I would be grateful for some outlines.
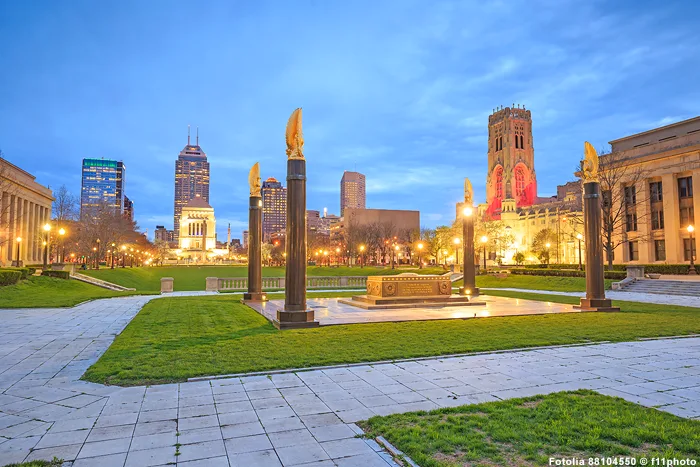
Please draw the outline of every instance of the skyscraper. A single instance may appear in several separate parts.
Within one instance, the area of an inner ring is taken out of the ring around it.
[[[174,241],[178,241],[180,228],[180,219],[182,208],[198,195],[207,203],[209,203],[209,192],[210,168],[206,155],[198,144],[198,131],[195,145],[191,145],[190,141],[189,128],[188,129],[188,143],[180,153],[175,165],[174,227]]]
[[[133,222],[134,218],[134,205],[132,200],[131,200],[126,196],[124,196],[124,206],[123,213],[124,217]]]
[[[269,241],[270,237],[273,233],[285,231],[286,227],[287,189],[279,182],[274,178],[271,177],[263,182],[261,190],[263,206],[263,215],[262,224],[263,241]]]
[[[123,213],[125,206],[125,174],[126,168],[122,161],[99,159],[83,159],[82,168],[81,207],[81,216],[86,215],[91,209],[95,209],[102,205],[114,207],[118,212]]]
[[[366,209],[366,186],[365,175],[357,172],[345,171],[341,180],[340,211],[342,217],[346,208],[353,208]]]

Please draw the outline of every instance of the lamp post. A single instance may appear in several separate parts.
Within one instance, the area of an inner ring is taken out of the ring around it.
[[[111,269],[114,269],[114,256],[116,243],[112,242],[111,247],[112,247],[110,252],[111,256]]]
[[[122,251],[122,268],[125,268],[126,250],[128,248],[124,245],[121,247]],[[181,250],[178,250],[178,254],[179,256],[179,251]]]
[[[459,238],[457,237],[456,236],[453,240],[454,245],[455,244],[456,251],[455,258],[456,264],[458,267],[459,263],[459,246],[461,242]]]
[[[16,239],[17,246],[16,251],[16,266],[21,268],[22,264],[22,263],[20,259],[20,246],[23,238],[18,236]]]
[[[64,236],[66,232],[64,228],[60,228],[58,232],[59,233],[60,243],[60,252],[59,263],[61,263],[65,260],[64,241]]]
[[[421,256],[424,245],[423,243],[418,243],[417,247],[418,251],[418,255],[419,269],[422,269],[423,265],[422,266],[422,261]]]
[[[96,250],[95,259],[95,269],[99,269],[99,252],[100,242],[101,242],[99,238],[97,238],[96,241],[96,247],[95,252]]]
[[[689,275],[696,275],[697,271],[695,270],[694,257],[694,237],[693,239],[694,225],[688,225],[687,230],[689,234],[690,254]]]
[[[547,266],[549,266],[550,262],[550,249],[551,245],[550,243],[546,243],[545,248],[546,246],[546,251],[547,255],[546,256]]]
[[[43,268],[46,269],[48,264],[48,246],[50,238],[50,234],[51,226],[48,222],[43,227],[44,232],[45,230],[45,240],[43,243],[44,248],[43,263]]]
[[[92,248],[93,252],[93,263],[97,261],[95,259],[97,255],[96,251],[97,253],[97,247],[94,247]]]
[[[362,269],[364,266],[364,253],[365,247],[364,245],[360,245],[360,248],[359,246],[361,256],[360,257],[360,263]]]
[[[130,248],[130,252],[131,252],[129,256],[130,256],[130,268],[133,268],[133,263],[134,249],[132,248]]]
[[[483,249],[483,260],[484,274],[486,273],[487,267],[487,262],[486,264],[487,259],[486,254],[487,254],[486,249],[486,245],[488,241],[488,237],[484,234],[480,239]]]
[[[575,236],[578,240],[578,258],[579,262],[578,269],[582,271],[582,242],[583,236],[580,232]]]

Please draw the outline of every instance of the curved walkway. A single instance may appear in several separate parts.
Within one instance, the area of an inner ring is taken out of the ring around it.
[[[606,297],[615,300],[630,301],[659,304],[697,307],[699,304],[700,297],[690,296],[665,295],[631,292],[606,290]],[[490,290],[501,290],[530,293],[573,296],[584,297],[586,292],[572,292],[550,291],[531,289],[505,288],[481,288],[485,291]]]
[[[700,338],[672,339],[543,349],[357,366],[144,387],[110,387],[78,380],[85,370],[96,361],[139,310],[154,297],[126,297],[89,302],[70,309],[2,310],[3,325],[0,329],[0,460],[4,463],[56,457],[75,461],[74,466],[143,466],[167,464],[213,466],[392,466],[391,458],[373,441],[354,437],[360,431],[354,422],[378,415],[442,407],[583,388],[593,389],[689,418],[700,418]]]

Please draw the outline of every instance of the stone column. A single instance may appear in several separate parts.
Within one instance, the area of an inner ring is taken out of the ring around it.
[[[475,278],[474,247],[474,220],[475,212],[473,206],[462,203],[461,216],[462,214],[463,246],[463,285],[459,290],[460,295],[469,295],[474,296],[479,295],[479,290],[476,286]]]
[[[262,197],[259,195],[249,197],[249,227],[248,256],[248,286],[247,293],[244,293],[244,300],[257,301],[266,300],[266,296],[262,291]]]
[[[306,233],[306,159],[290,158],[287,162],[287,211],[286,244],[285,297],[285,303],[284,310],[277,310],[277,318],[273,323],[279,328],[294,328],[318,326],[318,322],[314,322],[314,311],[307,308],[306,295],[307,240]]]
[[[583,184],[584,220],[584,225],[586,248],[586,265],[585,269],[586,283],[586,297],[580,299],[580,305],[575,307],[583,311],[620,311],[618,307],[612,307],[611,300],[605,297],[604,280],[604,267],[603,248],[601,232],[601,219],[602,215],[601,208],[600,184],[596,181],[588,181]]]

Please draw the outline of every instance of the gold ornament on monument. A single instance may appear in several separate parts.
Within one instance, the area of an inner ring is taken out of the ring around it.
[[[465,177],[464,184],[464,199],[465,205],[469,206],[473,205],[473,190],[472,185],[469,179]]]
[[[599,168],[599,157],[594,147],[587,141],[584,144],[584,160],[581,161],[581,177],[584,182],[588,182],[597,181]]]
[[[256,162],[252,167],[249,173],[249,178],[250,196],[261,196],[261,180],[260,173],[259,162]]]
[[[303,150],[304,141],[302,131],[302,108],[297,108],[291,115],[286,128],[286,140],[287,148],[286,153],[289,159],[304,159]]]

